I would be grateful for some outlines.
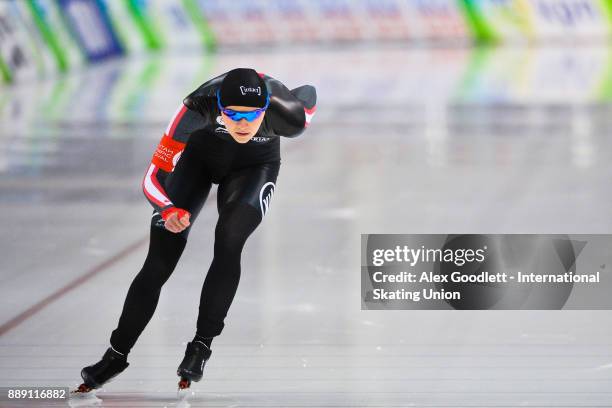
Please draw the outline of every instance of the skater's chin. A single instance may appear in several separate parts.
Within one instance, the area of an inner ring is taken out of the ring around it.
[[[232,132],[231,135],[234,140],[239,143],[246,143],[250,141],[254,135],[250,132]]]

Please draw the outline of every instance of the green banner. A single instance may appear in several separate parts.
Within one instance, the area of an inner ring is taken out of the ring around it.
[[[116,34],[126,54],[147,49],[145,42],[139,30],[136,26],[128,7],[127,2],[112,0],[104,0],[104,4],[110,18],[112,28]]]
[[[152,22],[143,7],[139,6],[138,0],[125,0],[127,3],[128,9],[133,19],[141,33],[145,41],[147,48],[151,50],[158,50],[163,48],[163,43],[158,33],[155,29]]]
[[[476,42],[487,43],[500,41],[499,39],[492,28],[491,28],[482,14],[477,3],[477,0],[458,0],[460,7],[464,13],[465,18],[468,26],[472,32],[473,38]]]
[[[7,83],[11,83],[12,81],[12,77],[7,65],[6,64],[2,58],[1,54],[0,56],[0,73],[2,76],[3,81]]]
[[[197,0],[183,0],[184,7],[196,28],[200,33],[205,50],[210,52],[216,50],[217,46],[215,34],[203,14],[197,3]]]
[[[76,42],[72,35],[71,30],[67,26],[63,15],[58,7],[56,2],[51,0],[23,0],[26,4],[33,18],[34,22],[44,41],[53,54],[57,67],[58,71],[64,72],[74,66],[81,65],[85,60],[83,52]]]
[[[35,22],[42,36],[55,57],[58,69],[60,71],[64,72],[68,70],[69,64],[68,56],[64,48],[60,45],[60,41],[49,25],[45,17],[44,11],[40,7],[40,5],[33,0],[26,0],[28,7],[29,7]]]

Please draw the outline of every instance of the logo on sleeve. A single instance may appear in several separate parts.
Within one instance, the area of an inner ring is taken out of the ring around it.
[[[166,172],[171,172],[176,164],[181,153],[185,147],[185,143],[179,142],[166,135],[164,135],[157,147],[152,159],[153,164]]]

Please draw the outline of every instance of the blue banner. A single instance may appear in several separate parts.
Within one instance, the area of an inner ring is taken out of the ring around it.
[[[120,42],[112,28],[111,21],[105,6],[101,0],[59,0],[59,4],[70,27],[80,46],[90,62],[94,62],[121,55],[125,53]]]

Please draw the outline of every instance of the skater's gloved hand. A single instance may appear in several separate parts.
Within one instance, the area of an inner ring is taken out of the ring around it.
[[[165,222],[165,228],[170,231],[174,233],[178,233],[186,229],[190,224],[190,213],[186,210],[174,207],[171,207],[161,212],[161,215]]]

